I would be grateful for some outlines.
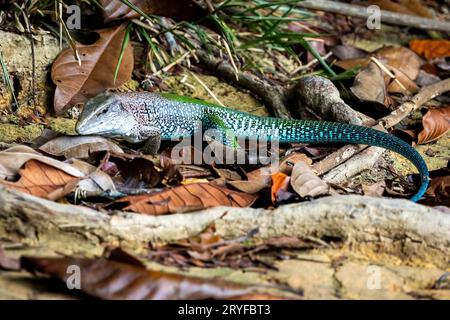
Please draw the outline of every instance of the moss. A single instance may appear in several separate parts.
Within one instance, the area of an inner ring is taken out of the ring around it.
[[[448,162],[450,159],[450,133],[449,133],[443,137],[436,142],[424,145],[420,145],[415,148],[423,157],[428,166],[430,171],[435,170],[446,167]],[[407,160],[399,155],[391,151],[391,156],[394,161],[393,166],[400,174],[405,175],[413,173],[417,173],[417,171],[413,164],[412,164]],[[429,148],[434,155],[432,156],[427,155]]]
[[[9,123],[4,123],[0,124],[0,142],[13,143],[11,142],[24,143],[29,142],[40,136],[42,132],[45,127],[61,133],[67,135],[72,135],[76,134],[75,130],[75,126],[76,120],[72,119],[62,118],[46,118],[48,125],[46,126],[38,124],[30,124],[24,126],[17,124],[19,118],[12,116],[8,117]]]
[[[47,118],[48,126],[51,129],[66,135],[74,135],[76,134],[75,127],[76,121],[75,119],[61,118]]]
[[[11,124],[0,124],[0,142],[4,142],[8,143],[15,142],[29,142],[36,138],[40,136],[43,130],[43,126],[34,124],[24,126],[20,126],[15,124]]]

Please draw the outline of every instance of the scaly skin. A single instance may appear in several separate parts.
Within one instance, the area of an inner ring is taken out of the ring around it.
[[[371,128],[342,123],[301,120],[289,120],[267,117],[260,117],[226,108],[198,100],[171,95],[139,92],[140,93],[127,93],[100,95],[88,101],[77,123],[77,133],[82,134],[94,134],[123,139],[135,143],[146,140],[157,134],[163,139],[170,139],[191,136],[200,129],[204,130],[213,129],[223,133],[229,129],[238,138],[257,138],[263,140],[277,140],[290,143],[339,143],[362,144],[381,147],[394,151],[410,160],[418,169],[422,180],[422,184],[419,190],[410,200],[417,201],[423,196],[428,186],[429,174],[426,164],[418,152],[408,144],[396,137]]]

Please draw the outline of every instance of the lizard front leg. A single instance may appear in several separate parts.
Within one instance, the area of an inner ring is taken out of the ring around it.
[[[144,126],[140,128],[139,127],[139,132],[137,136],[137,140],[141,141],[145,141],[144,147],[142,148],[142,152],[148,154],[156,154],[160,147],[161,143],[161,132],[159,128],[152,126]]]

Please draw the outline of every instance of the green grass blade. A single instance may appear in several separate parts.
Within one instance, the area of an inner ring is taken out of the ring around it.
[[[10,76],[5,62],[4,59],[2,52],[0,52],[0,62],[5,82],[7,85],[10,91],[13,98],[14,102],[17,107],[19,106],[15,95],[13,86],[10,80]]]
[[[126,29],[124,38],[122,42],[122,45],[121,50],[117,64],[115,69],[114,76],[114,83],[116,82],[118,74],[125,50],[129,43],[130,38],[131,24],[129,24]]]

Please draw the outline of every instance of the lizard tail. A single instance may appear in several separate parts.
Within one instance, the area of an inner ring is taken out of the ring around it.
[[[340,143],[361,144],[380,147],[391,150],[403,156],[413,163],[418,170],[421,178],[421,185],[418,191],[410,200],[417,202],[424,194],[428,188],[429,180],[429,172],[426,163],[420,154],[411,146],[402,140],[392,135],[372,128],[342,123],[301,120],[287,120],[277,119],[275,128],[276,134],[271,134],[271,139],[277,139],[281,142],[314,143]],[[265,118],[265,123],[261,123],[262,127],[272,127],[274,118]]]

